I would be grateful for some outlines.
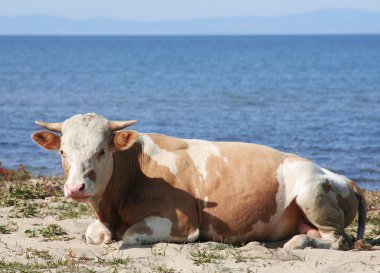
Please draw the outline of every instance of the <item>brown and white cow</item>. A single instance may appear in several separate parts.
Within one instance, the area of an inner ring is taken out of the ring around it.
[[[196,240],[212,240],[239,243],[255,240],[262,241],[275,241],[293,237],[284,245],[287,250],[307,247],[341,249],[351,248],[351,243],[344,231],[359,210],[358,240],[363,238],[365,225],[365,200],[359,188],[350,180],[318,166],[309,160],[264,146],[255,144],[182,139],[162,135],[139,133],[127,130],[120,131],[138,121],[110,121],[96,114],[74,115],[62,123],[36,122],[41,126],[63,135],[58,135],[48,131],[35,132],[31,138],[44,149],[60,151],[62,163],[67,180],[64,188],[65,196],[83,202],[89,202],[95,210],[98,220],[89,226],[86,232],[86,242],[95,244],[108,243],[114,239],[122,239],[125,245],[144,244],[162,241],[173,242],[192,242]]]

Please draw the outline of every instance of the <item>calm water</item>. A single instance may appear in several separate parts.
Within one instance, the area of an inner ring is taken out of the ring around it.
[[[40,149],[30,140],[30,134],[40,128],[34,124],[33,120],[61,121],[77,113],[95,112],[112,119],[139,119],[140,123],[132,128],[144,132],[155,132],[179,137],[252,142],[268,145],[284,151],[293,152],[312,159],[320,165],[359,181],[362,187],[380,190],[380,36],[271,36],[231,37],[0,37],[0,159],[5,166],[14,168],[20,163],[26,164],[34,173],[53,174],[61,173],[60,165],[57,154]]]

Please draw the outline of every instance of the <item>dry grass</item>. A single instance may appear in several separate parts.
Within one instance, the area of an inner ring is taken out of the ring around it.
[[[9,219],[9,223],[0,224],[0,236],[13,233],[22,231],[27,238],[44,242],[72,240],[73,236],[59,224],[62,220],[95,217],[91,207],[86,204],[69,201],[62,197],[63,179],[58,177],[39,177],[31,179],[14,179],[10,181],[0,180],[0,200],[1,218]],[[137,266],[136,261],[128,257],[117,257],[111,258],[101,254],[97,257],[78,256],[74,253],[69,251],[63,257],[48,249],[20,248],[10,247],[2,241],[0,237],[0,244],[15,257],[23,257],[25,262],[0,258],[0,272],[126,272],[140,272],[142,268]],[[209,269],[208,265],[213,265],[219,271],[225,271],[223,266],[227,260],[231,261],[235,264],[247,265],[258,264],[264,268],[271,266],[271,262],[265,261],[253,256],[251,252],[243,247],[235,247],[227,244],[217,243],[204,244],[194,243],[187,246],[179,245],[175,247],[178,255],[185,255],[193,266]],[[380,245],[380,192],[374,192],[366,191],[366,195],[368,210],[368,225],[365,240],[373,245]],[[146,264],[146,269],[142,272],[176,272],[172,266],[164,263],[163,259],[167,258],[168,244],[158,244],[151,246],[150,251],[155,261]],[[268,249],[268,254],[272,259],[284,262],[299,263],[306,262],[306,252],[299,254],[295,253],[281,254],[276,249],[272,250]],[[26,229],[20,231],[16,219],[41,219],[41,224],[32,225]],[[346,229],[352,238],[356,237],[357,219]],[[42,220],[47,217],[55,219],[56,224],[44,225]],[[321,266],[324,261],[316,261],[315,266]],[[169,246],[171,252],[174,246]]]
[[[367,206],[367,220],[365,236],[365,241],[372,245],[380,245],[380,237],[379,239],[380,233],[380,192],[369,191],[365,191],[365,194]],[[346,228],[347,233],[350,235],[353,240],[356,238],[356,234],[358,223],[357,216],[351,225]],[[358,244],[358,245],[360,249],[360,244]]]

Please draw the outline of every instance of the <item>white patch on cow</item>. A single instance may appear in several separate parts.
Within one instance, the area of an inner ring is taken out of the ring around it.
[[[145,134],[140,134],[137,141],[141,144],[143,149],[143,153],[144,153],[152,158],[151,159],[155,161],[158,165],[167,167],[174,176],[178,173],[178,169],[176,163],[177,155],[173,153],[160,148],[152,139],[149,135]]]
[[[335,174],[327,170],[322,168],[310,161],[306,160],[298,160],[300,161],[293,160],[289,162],[285,161],[277,168],[277,179],[279,183],[279,188],[276,195],[277,209],[276,213],[272,217],[270,221],[279,219],[284,211],[295,198],[297,198],[297,203],[308,206],[312,206],[311,200],[315,200],[316,196],[325,196],[332,200],[337,201],[336,194],[334,193],[339,192],[344,197],[348,196],[350,192],[350,185],[346,182],[350,181],[343,176]],[[333,190],[327,193],[324,190],[322,184],[327,178]]]
[[[286,162],[286,161],[278,167],[277,173],[277,177],[280,184],[280,189],[282,192],[282,196],[278,196],[278,200],[283,199],[283,204],[284,202],[286,208],[294,198],[303,192],[309,191],[312,186],[316,184],[317,176],[321,171],[315,164],[310,161],[303,160]]]
[[[349,196],[350,192],[350,188],[348,185],[349,179],[341,175],[336,174],[326,169],[322,168],[321,169],[324,173],[324,177],[329,180],[329,182],[335,192],[339,192],[342,197],[344,198]]]
[[[319,177],[322,172],[315,164],[310,161],[301,159],[299,160],[293,160],[289,161],[285,160],[282,164],[280,164],[276,171],[276,175],[279,186],[276,195],[276,206],[277,204],[276,212],[271,217],[269,221],[273,230],[273,238],[283,233],[283,227],[285,226],[282,219],[283,213],[293,200],[297,197],[297,202],[305,202],[305,200],[314,198],[314,197],[319,189],[318,185]],[[260,233],[260,230],[264,232],[267,228],[267,224],[260,221],[253,225],[253,229]]]
[[[94,244],[96,245],[104,243],[110,243],[112,238],[111,232],[109,230],[105,225],[98,220],[97,220],[89,226],[88,227],[85,234],[86,242],[86,243],[90,244]]]
[[[288,192],[291,188],[289,187],[288,183],[286,183],[284,175],[284,164],[280,164],[276,172],[276,175],[279,186],[276,196],[277,212],[282,211],[289,205],[292,200],[293,194],[290,193],[292,192]]]
[[[286,191],[287,199],[292,199],[296,196],[300,196],[297,198],[310,198],[310,195],[314,196],[321,195],[327,195],[336,201],[336,192],[339,192],[342,197],[346,197],[349,196],[351,186],[347,183],[349,180],[343,176],[331,172],[318,166],[310,161],[292,161],[294,162],[285,163],[283,174],[284,174],[286,187],[290,189]],[[327,179],[334,190],[328,193],[325,192],[322,185]]]
[[[194,232],[189,234],[187,238],[188,243],[189,242],[193,242],[199,238],[200,233],[199,229],[196,229]]]
[[[171,239],[170,238],[170,237],[172,226],[172,222],[168,219],[155,216],[151,216],[146,218],[145,217],[144,221],[149,228],[153,231],[152,237],[154,241],[165,240]]]
[[[194,165],[199,173],[202,180],[205,181],[207,177],[208,174],[206,168],[207,161],[209,157],[213,155],[218,157],[220,156],[220,152],[218,147],[212,143],[207,141],[201,140],[185,140],[188,144],[189,146],[187,151]]]
[[[207,208],[208,204],[208,197],[207,195],[204,199],[204,208]]]
[[[172,227],[172,223],[169,219],[155,216],[150,216],[142,220],[147,227],[152,231],[152,234],[140,233],[138,231],[138,227],[136,230],[136,225],[138,226],[140,223],[135,224],[126,231],[123,237],[123,243],[128,245],[145,244],[156,242],[165,241],[170,241],[175,238],[170,237]]]

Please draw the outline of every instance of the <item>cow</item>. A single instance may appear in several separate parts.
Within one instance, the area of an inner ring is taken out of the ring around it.
[[[202,240],[241,244],[251,241],[278,241],[290,238],[284,245],[285,249],[302,249],[307,247],[346,250],[352,248],[352,242],[344,230],[358,213],[358,224],[357,238],[362,239],[364,235],[366,212],[365,199],[361,190],[349,179],[318,166],[311,161],[293,154],[282,152],[266,146],[248,143],[228,142],[215,142],[192,139],[181,139],[163,135],[124,130],[138,120],[112,121],[94,113],[75,115],[61,123],[35,122],[50,131],[39,131],[32,134],[32,139],[40,146],[46,149],[59,151],[65,176],[64,196],[82,202],[88,202],[95,211],[97,220],[88,227],[85,233],[86,242],[93,244],[109,243],[114,240],[121,240],[124,246],[165,242],[181,243]]]

